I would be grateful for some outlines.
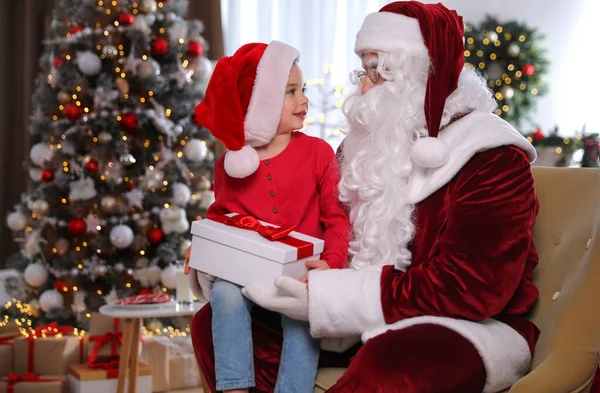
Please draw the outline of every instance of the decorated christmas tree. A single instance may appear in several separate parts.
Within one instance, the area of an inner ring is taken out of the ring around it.
[[[484,72],[488,79],[488,85],[493,91],[498,104],[497,114],[506,120],[520,127],[524,121],[529,119],[536,102],[536,98],[546,93],[547,89],[544,79],[548,64],[544,51],[539,47],[539,42],[543,37],[534,29],[524,24],[514,21],[503,23],[492,17],[488,16],[482,23],[476,26],[471,24],[467,25],[465,32],[465,60],[468,65]]]
[[[11,289],[18,302],[5,305],[4,315],[34,325],[52,321],[85,328],[90,314],[102,305],[115,299],[150,292],[172,292],[189,240],[189,222],[202,216],[212,200],[213,142],[208,131],[198,128],[192,121],[193,108],[202,99],[212,64],[203,54],[206,44],[202,36],[202,22],[183,20],[188,4],[186,0],[63,0],[54,12],[50,39],[45,42],[46,51],[40,60],[41,69],[32,102],[30,133],[35,141],[26,165],[31,181],[18,206],[8,214],[7,222],[22,250],[9,259],[9,265],[24,272],[24,284]]]

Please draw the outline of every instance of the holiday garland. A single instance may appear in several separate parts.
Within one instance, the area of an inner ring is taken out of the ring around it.
[[[525,120],[529,119],[532,110],[535,106],[536,98],[545,94],[547,89],[544,79],[549,63],[545,56],[545,51],[538,47],[538,43],[543,37],[534,29],[524,24],[514,21],[503,23],[492,17],[488,16],[479,26],[467,25],[465,35],[465,60],[468,66],[481,70],[487,77],[489,86],[493,91],[498,104],[497,114],[506,120],[519,126]]]

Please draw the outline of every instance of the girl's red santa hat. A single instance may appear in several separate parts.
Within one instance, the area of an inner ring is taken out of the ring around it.
[[[238,49],[233,55],[221,58],[216,65],[208,85],[204,99],[195,109],[194,114],[195,122],[209,130],[215,138],[221,141],[228,150],[225,156],[224,164],[225,170],[230,177],[243,178],[253,174],[259,166],[259,155],[254,148],[268,144],[276,134],[282,111],[290,71],[294,63],[299,60],[299,53],[295,48],[278,41],[273,41],[269,44],[255,43],[247,44]]]
[[[449,160],[449,148],[445,142],[437,138],[446,100],[451,93],[457,89],[459,77],[464,65],[464,24],[461,16],[440,4],[424,4],[417,1],[400,1],[386,5],[377,12],[368,15],[356,37],[355,50],[357,54],[368,52],[386,52],[403,51],[417,54],[421,53],[428,54],[431,62],[426,89],[424,108],[428,133],[428,137],[420,138],[413,147],[412,160],[419,166],[430,168],[442,166]]]

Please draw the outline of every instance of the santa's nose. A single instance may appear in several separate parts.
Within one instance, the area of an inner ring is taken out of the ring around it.
[[[367,91],[371,89],[374,85],[370,78],[369,77],[365,77],[361,87],[361,92],[362,94],[366,94]]]

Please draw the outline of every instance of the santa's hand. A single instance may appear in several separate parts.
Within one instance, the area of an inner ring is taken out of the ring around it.
[[[289,277],[281,276],[276,278],[275,285],[279,291],[275,293],[267,292],[256,286],[249,286],[242,289],[242,294],[258,305],[266,309],[280,313],[297,320],[308,321],[308,291],[306,285],[295,279]]]

